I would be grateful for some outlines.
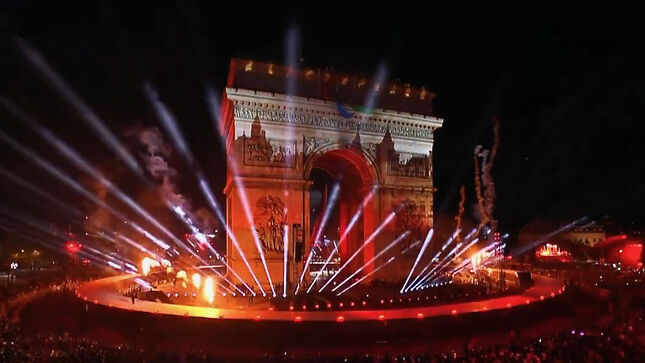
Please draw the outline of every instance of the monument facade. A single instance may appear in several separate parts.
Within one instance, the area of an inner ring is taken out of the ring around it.
[[[271,292],[269,277],[277,293],[281,293],[285,280],[290,294],[302,275],[306,284],[312,280],[313,263],[307,264],[308,255],[322,254],[324,240],[334,246],[328,254],[339,249],[334,261],[344,262],[356,251],[361,251],[346,269],[348,273],[367,263],[361,274],[368,274],[394,254],[424,237],[433,222],[432,154],[435,130],[442,126],[443,120],[432,115],[433,93],[406,85],[380,84],[364,78],[306,69],[295,70],[287,67],[233,58],[222,103],[221,127],[226,139],[228,174],[225,190],[227,222],[235,236],[227,236],[227,255],[231,266],[249,283],[254,281],[242,254],[265,291]],[[404,279],[416,256],[415,252],[402,256],[367,279],[394,281]],[[332,200],[330,187],[314,191],[319,174],[338,184],[337,198]],[[406,238],[389,253],[373,258],[401,234],[407,232]],[[345,233],[353,217],[358,216],[350,232]],[[284,266],[285,246],[287,250],[286,280]],[[371,235],[374,242],[360,248]],[[383,223],[393,211],[396,216]],[[348,235],[345,241],[337,239],[344,234]],[[373,198],[365,198],[374,189]],[[312,241],[317,234],[320,241]]]

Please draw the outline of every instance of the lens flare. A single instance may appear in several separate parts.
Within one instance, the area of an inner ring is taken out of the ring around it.
[[[322,233],[325,228],[332,211],[333,210],[337,200],[340,188],[339,184],[337,182],[333,187],[331,194],[329,198],[328,204],[323,213],[320,225],[314,234],[310,242],[312,246],[309,253],[304,266],[297,285],[296,289],[295,294],[297,294],[307,271],[312,258],[314,253],[314,249],[313,247],[321,237]],[[312,284],[307,291],[308,293],[314,285]]]
[[[323,265],[320,269],[320,271],[324,271],[340,247],[347,239],[347,237],[360,218],[364,210],[372,199],[375,193],[379,186],[375,184],[372,188],[370,192],[366,195],[362,202],[360,206],[354,214],[342,235],[340,236],[339,243],[334,246],[334,250],[328,257]],[[316,283],[322,274],[317,274],[314,279],[311,285],[307,291],[308,294],[311,289]]]
[[[432,264],[435,259],[441,252],[440,250],[424,267],[417,275],[408,286],[404,291],[408,291],[411,287],[415,286],[416,283]],[[444,247],[445,246],[449,245],[454,240],[455,240],[458,235],[460,231],[458,228],[447,240],[442,247],[442,251]]]
[[[288,281],[287,280],[288,258],[288,228],[289,228],[287,224],[285,224],[284,227],[284,235],[283,258],[283,297],[286,297]]]
[[[130,220],[110,205],[106,203],[66,174],[49,162],[39,156],[32,150],[19,143],[0,130],[0,139],[7,143],[11,147],[33,162],[47,172],[55,177],[75,191],[96,204],[102,207],[120,219],[126,221],[128,225],[144,235],[164,250],[168,250],[170,246],[158,238],[154,236],[134,222]]]
[[[14,40],[16,44],[23,56],[32,66],[38,70],[41,74],[60,95],[68,105],[72,107],[78,114],[98,135],[104,143],[114,150],[117,155],[138,175],[144,174],[136,160],[119,141],[102,120],[63,79],[60,75],[55,72],[47,62],[43,56],[24,40],[16,36]]]
[[[445,268],[453,261],[460,256],[471,247],[476,244],[479,240],[479,238],[474,238],[468,245],[460,250],[458,249],[464,244],[462,243],[458,244],[443,258],[441,262],[434,267],[431,271],[427,273],[425,277],[418,282],[414,289],[417,289],[430,280]]]
[[[111,262],[120,266],[125,263],[126,267],[129,261],[121,256],[115,257],[112,253],[95,248],[86,244],[82,244],[76,241],[69,241],[69,236],[59,234],[51,230],[50,225],[46,222],[37,219],[19,210],[11,210],[0,205],[0,212],[10,219],[16,221],[11,221],[11,226],[16,226],[18,222],[26,225],[31,233],[38,231],[54,237],[59,243],[44,242],[12,228],[8,228],[0,226],[9,232],[28,238],[36,243],[59,252],[62,247],[80,258],[93,261],[99,265]],[[133,266],[129,268],[135,272],[137,268]],[[51,242],[51,236],[46,240]]]
[[[365,269],[365,268],[376,260],[396,245],[403,240],[409,235],[409,231],[406,231],[399,236],[386,247],[368,261],[364,263],[361,267],[332,289],[333,293],[348,281],[355,276]]]
[[[30,182],[12,173],[6,169],[0,167],[0,175],[1,175],[26,189],[42,198],[47,200],[54,205],[64,209],[72,214],[77,218],[82,218],[86,215],[75,207],[72,206],[55,197],[49,193]]]
[[[397,255],[392,256],[388,260],[353,283],[345,288],[343,291],[339,292],[336,296],[340,296],[361,282],[374,274],[395,260],[398,256],[403,255],[414,248],[422,242],[420,241],[416,241],[407,248],[402,251]],[[383,300],[380,301],[383,303]]]
[[[533,248],[543,243],[557,235],[561,233],[577,226],[582,223],[587,223],[590,219],[587,217],[583,217],[574,221],[537,239],[527,244],[519,246],[512,251],[511,250],[511,255],[516,256],[520,255]]]
[[[230,229],[221,209],[214,196],[207,182],[203,172],[194,157],[183,134],[180,129],[174,116],[170,110],[161,100],[157,92],[151,84],[144,84],[144,91],[147,98],[165,130],[169,133],[171,139],[183,158],[194,172],[199,184],[200,190],[206,199],[220,221],[222,225],[226,226],[227,233],[233,242],[245,263],[251,275],[263,294],[265,293],[255,274],[250,266],[236,240],[233,233]],[[254,237],[270,284],[273,291],[273,286],[259,241],[256,236],[255,228],[251,222]],[[241,277],[235,271],[234,274],[253,295],[255,294]]]
[[[434,229],[430,229],[428,232],[423,244],[416,258],[414,263],[411,268],[403,285],[399,293],[403,293],[409,281],[414,271],[422,256],[430,242],[434,233]]]
[[[393,221],[397,211],[393,211],[386,218],[376,229],[361,246],[354,253],[338,270],[318,291],[321,292],[334,280],[345,267],[347,267],[352,260],[357,257],[360,252],[368,245],[373,242],[373,241],[388,224]]]
[[[78,152],[71,147],[38,122],[14,106],[10,104],[10,109],[14,115],[25,122],[62,155],[79,168],[97,180],[102,184],[115,196],[160,230],[179,245],[185,248],[180,240],[175,236],[162,224],[117,186],[105,177],[99,170],[94,167]]]

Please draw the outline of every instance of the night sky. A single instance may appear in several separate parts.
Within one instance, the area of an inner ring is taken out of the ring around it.
[[[262,9],[243,2],[224,10],[217,1],[208,6],[185,2],[160,8],[133,3],[67,6],[56,3],[46,6],[8,0],[0,13],[0,91],[69,142],[128,192],[138,196],[145,192],[124,166],[33,68],[23,61],[12,39],[18,35],[34,46],[127,145],[137,151],[129,133],[138,127],[159,125],[141,89],[144,81],[152,82],[178,118],[195,154],[219,193],[225,183],[225,161],[204,101],[205,84],[223,88],[231,56],[283,63],[285,58],[284,38],[288,28],[298,27],[302,42],[302,65],[370,76],[382,60],[389,69],[389,79],[436,91],[435,114],[445,119],[444,127],[436,133],[434,159],[436,195],[435,214],[449,216],[456,214],[459,186],[464,183],[468,189],[469,214],[474,203],[472,154],[475,144],[489,147],[492,141],[491,120],[496,115],[501,121],[501,146],[493,172],[498,194],[496,214],[502,228],[511,231],[535,219],[567,221],[587,215],[607,215],[622,223],[640,225],[645,218],[645,192],[640,184],[645,164],[642,152],[641,125],[645,116],[645,36],[639,23],[615,14],[564,16],[557,20],[547,16],[518,16],[452,13],[414,9],[339,8],[323,4],[312,10],[282,10],[278,4]],[[80,206],[80,199],[7,147],[0,144],[0,165]],[[0,128],[85,182],[90,181],[50,149],[28,128],[1,109]],[[0,180],[0,198],[7,207],[25,210],[47,219],[57,219],[56,209],[44,205],[7,180]],[[170,161],[183,175],[179,183],[195,205],[205,205],[187,168],[178,156]]]

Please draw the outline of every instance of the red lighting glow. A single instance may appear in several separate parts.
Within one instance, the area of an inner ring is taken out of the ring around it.
[[[296,316],[294,319],[295,322],[300,322],[302,321],[302,317],[300,316]]]
[[[625,243],[620,245],[620,247],[617,246],[611,249],[610,249],[607,260],[610,262],[615,263],[620,262],[622,266],[626,267],[630,267],[634,268],[639,267],[639,264],[642,263],[642,255],[643,247],[642,243],[636,240],[629,240]]]
[[[380,315],[379,314],[378,319],[382,321],[383,320],[385,320],[385,316],[384,315]]]
[[[421,313],[418,313],[417,316],[418,319],[423,319],[424,317],[425,316]]]
[[[77,253],[82,247],[83,246],[79,243],[73,242],[74,241],[70,241],[66,243],[65,247],[68,252],[73,253]]]
[[[343,322],[345,320],[344,316],[337,316],[337,322]]]

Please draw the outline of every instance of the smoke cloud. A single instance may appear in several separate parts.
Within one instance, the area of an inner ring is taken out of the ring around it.
[[[496,229],[497,222],[493,216],[496,194],[494,181],[492,175],[492,170],[496,156],[498,152],[500,142],[499,129],[499,122],[496,117],[493,121],[494,142],[491,151],[484,149],[481,145],[477,145],[474,150],[475,178],[475,186],[479,210],[482,217],[481,223],[482,225],[490,222],[493,229]],[[481,174],[479,165],[481,159]]]
[[[192,206],[188,199],[180,192],[177,184],[178,172],[168,164],[167,158],[170,156],[172,149],[169,145],[165,143],[161,131],[155,127],[149,127],[135,132],[136,137],[140,144],[145,148],[145,152],[140,154],[143,159],[148,172],[155,180],[159,182],[158,190],[164,200],[170,205],[173,210],[191,229],[195,233],[212,233],[214,229],[213,216],[204,208],[194,211]]]
[[[457,234],[455,238],[456,242],[461,242],[461,228],[462,220],[465,209],[465,202],[466,196],[465,187],[463,184],[460,189],[460,201],[458,207],[458,212],[455,218],[457,222],[456,224],[456,228]]]

